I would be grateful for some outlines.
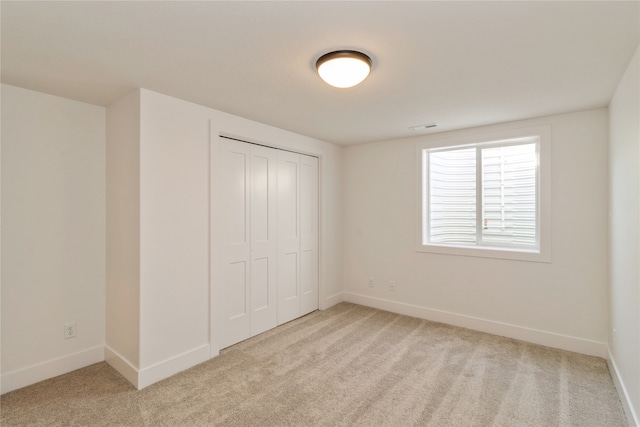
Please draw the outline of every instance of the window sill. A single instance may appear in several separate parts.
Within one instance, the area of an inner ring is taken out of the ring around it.
[[[447,255],[465,256],[512,260],[532,262],[551,263],[551,255],[550,251],[527,250],[510,249],[489,247],[472,247],[424,244],[418,244],[416,249],[418,252],[442,254]]]

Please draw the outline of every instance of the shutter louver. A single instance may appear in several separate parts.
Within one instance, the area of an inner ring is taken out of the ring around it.
[[[475,244],[476,240],[476,148],[429,153],[429,205],[430,209],[429,224],[429,239],[431,243],[449,244]]]
[[[536,245],[536,174],[537,164],[536,143],[530,143],[481,149],[482,155],[482,197],[483,219],[482,240],[483,244],[515,247],[532,247]]]

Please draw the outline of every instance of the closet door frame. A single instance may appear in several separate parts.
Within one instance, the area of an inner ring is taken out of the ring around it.
[[[210,237],[210,302],[209,300],[211,358],[216,357],[221,349],[221,334],[222,312],[221,308],[224,303],[218,284],[220,280],[219,276],[221,260],[217,256],[216,245],[219,239],[218,232],[222,220],[217,209],[217,204],[222,196],[216,192],[216,163],[220,148],[220,140],[231,139],[244,143],[256,145],[316,158],[317,162],[317,200],[316,225],[318,234],[316,247],[317,253],[317,283],[316,308],[322,308],[321,299],[325,292],[322,288],[321,253],[322,240],[320,236],[321,230],[321,216],[322,203],[321,198],[322,190],[321,186],[322,162],[323,155],[321,151],[310,151],[306,152],[293,148],[244,136],[242,130],[235,131],[223,130],[210,120],[209,167],[210,195],[209,193],[210,225],[209,229]]]

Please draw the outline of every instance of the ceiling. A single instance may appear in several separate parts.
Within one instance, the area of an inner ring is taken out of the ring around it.
[[[56,2],[1,2],[1,82],[104,106],[141,87],[344,146],[606,106],[640,41],[640,2],[587,1],[549,2],[507,1],[503,2],[411,1],[273,1]],[[373,71],[363,84],[350,89],[334,89],[318,79],[314,61],[325,52],[342,49],[358,49],[372,57]],[[408,127],[435,122],[440,126],[428,131],[410,131]]]

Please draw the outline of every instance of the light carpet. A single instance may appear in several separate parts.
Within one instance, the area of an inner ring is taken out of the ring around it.
[[[216,358],[139,391],[104,362],[3,395],[1,402],[1,425],[204,426],[582,426],[612,427],[628,425],[623,410],[604,360],[342,302],[326,311],[318,311],[226,349]]]

